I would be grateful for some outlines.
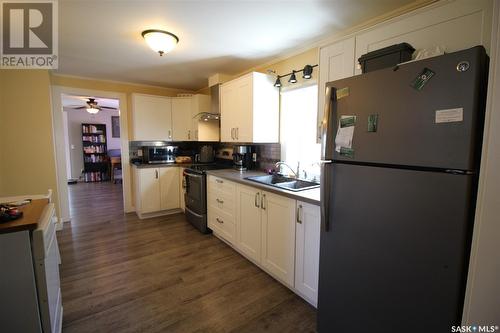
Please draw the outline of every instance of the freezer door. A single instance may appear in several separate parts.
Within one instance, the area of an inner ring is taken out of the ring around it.
[[[335,163],[331,169],[333,181],[329,203],[331,207],[330,230],[321,234],[318,322],[319,332],[434,332],[449,332],[452,325],[459,325],[463,300],[471,231],[472,197],[473,178],[469,176],[440,173],[340,164]]]
[[[338,160],[465,170],[476,170],[479,158],[484,115],[485,92],[487,77],[487,57],[483,47],[476,47],[471,49],[401,65],[397,70],[387,69],[372,72],[332,82],[326,85],[337,90],[338,98],[334,107],[335,129],[336,134],[341,116],[356,116],[352,146],[353,151],[336,152],[334,158]],[[427,71],[428,81],[422,86],[414,82],[427,68],[435,74]]]

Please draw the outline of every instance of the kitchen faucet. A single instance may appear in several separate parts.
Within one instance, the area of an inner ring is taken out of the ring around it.
[[[280,170],[282,165],[286,166],[293,174],[295,178],[299,178],[300,168],[300,162],[297,163],[297,171],[294,171],[292,167],[286,163],[282,161],[280,161],[275,164],[275,168],[278,168],[278,172]]]

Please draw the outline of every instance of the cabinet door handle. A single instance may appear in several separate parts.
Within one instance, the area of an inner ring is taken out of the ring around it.
[[[159,177],[159,175],[158,170],[155,170],[155,178],[158,179]]]
[[[296,219],[297,223],[302,224],[301,214],[302,212],[302,205],[298,205],[296,215],[297,213],[297,215]]]
[[[191,130],[188,130],[188,139],[191,139]]]
[[[216,200],[218,203],[223,204],[224,202],[224,201],[219,199],[218,197]]]
[[[237,140],[239,140],[239,128],[236,128],[235,131],[235,135]]]
[[[171,131],[172,130],[168,130],[168,138],[171,139],[172,138]]]
[[[216,218],[216,221],[221,224],[225,222],[224,221],[218,218]]]
[[[266,210],[266,207],[264,203],[266,202],[266,195],[264,194],[262,194],[261,201],[261,208],[264,210]]]
[[[231,136],[234,141],[236,138],[235,131],[236,133],[235,128],[232,128],[231,131]]]
[[[259,204],[260,198],[260,192],[258,192],[255,194],[255,198],[254,203],[255,207],[260,208]]]
[[[223,180],[217,179],[216,178],[216,182],[222,184],[223,182]]]

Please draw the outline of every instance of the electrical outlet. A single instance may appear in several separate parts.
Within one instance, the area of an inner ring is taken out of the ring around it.
[[[255,153],[252,153],[252,158],[253,162],[257,162],[257,153],[253,152]]]

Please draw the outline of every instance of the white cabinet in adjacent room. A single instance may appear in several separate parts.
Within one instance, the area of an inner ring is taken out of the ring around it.
[[[253,72],[225,83],[221,87],[221,141],[225,142],[270,143],[279,141],[279,89],[274,86],[275,77],[266,74]]]
[[[133,140],[138,141],[142,140],[147,141],[172,140],[172,105],[171,98],[160,96],[137,94],[132,94],[132,124]]]
[[[293,288],[294,284],[295,232],[295,223],[296,213],[295,211],[296,201],[286,197],[266,192],[261,192],[262,198],[261,202],[262,216],[262,254],[261,263],[264,268],[287,285]]]
[[[173,141],[189,141],[194,139],[194,135],[192,127],[192,97],[176,97],[172,99],[172,129]]]
[[[237,245],[238,249],[255,262],[260,264],[261,260],[261,249],[262,245],[261,241],[262,235],[261,202],[262,194],[258,189],[251,187],[240,185],[238,185],[236,190],[237,206],[237,210],[238,240]]]
[[[309,302],[316,307],[317,304],[319,269],[320,234],[321,228],[320,208],[319,206],[299,201],[297,201],[296,232],[295,265],[295,289]]]

